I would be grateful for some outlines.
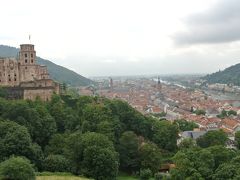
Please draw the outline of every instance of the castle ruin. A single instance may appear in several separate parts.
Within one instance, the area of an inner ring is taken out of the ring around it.
[[[17,58],[0,58],[0,86],[6,88],[9,99],[27,99],[34,100],[38,97],[45,101],[50,100],[53,93],[59,94],[60,91],[59,84],[51,79],[48,73],[47,67],[45,66],[36,64],[36,52],[34,49],[34,45],[30,44],[21,44],[20,47],[20,51]]]

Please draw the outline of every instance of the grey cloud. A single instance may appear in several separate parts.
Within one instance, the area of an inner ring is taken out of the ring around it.
[[[191,16],[184,20],[185,25],[187,30],[183,32],[179,32],[174,35],[173,38],[176,44],[181,45],[186,44],[184,45],[193,44],[203,44],[220,43],[231,42],[240,40],[240,0],[220,0],[217,4],[205,11],[201,13],[195,14]]]

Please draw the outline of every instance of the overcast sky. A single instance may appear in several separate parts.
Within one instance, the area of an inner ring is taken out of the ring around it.
[[[37,55],[73,70],[85,76],[114,75],[170,74],[185,73],[209,73],[214,72],[240,62],[240,0],[41,0],[37,1],[29,0],[2,0],[0,14],[1,25],[0,32],[0,44],[8,45],[16,47],[23,43],[29,43],[28,36],[31,33],[31,43],[35,44]]]

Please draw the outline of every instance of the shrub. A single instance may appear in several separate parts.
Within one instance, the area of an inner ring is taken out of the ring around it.
[[[152,173],[150,169],[144,169],[140,171],[140,179],[143,180],[149,180],[151,177]]]
[[[25,180],[35,180],[35,173],[33,168],[28,159],[20,157],[12,157],[7,160],[1,163],[0,166],[0,177],[3,179],[8,179]]]

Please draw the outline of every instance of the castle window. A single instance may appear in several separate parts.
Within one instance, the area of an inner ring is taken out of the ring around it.
[[[33,63],[33,59],[31,59],[31,63]]]
[[[14,81],[16,81],[16,78],[14,78]]]
[[[9,81],[11,81],[11,78],[9,78]]]
[[[16,74],[13,75],[16,77]]]
[[[25,53],[25,57],[27,57],[27,53]]]
[[[27,67],[24,68],[27,69]]]
[[[33,58],[33,54],[31,54],[31,58]]]
[[[25,63],[27,63],[27,59],[25,59]]]

